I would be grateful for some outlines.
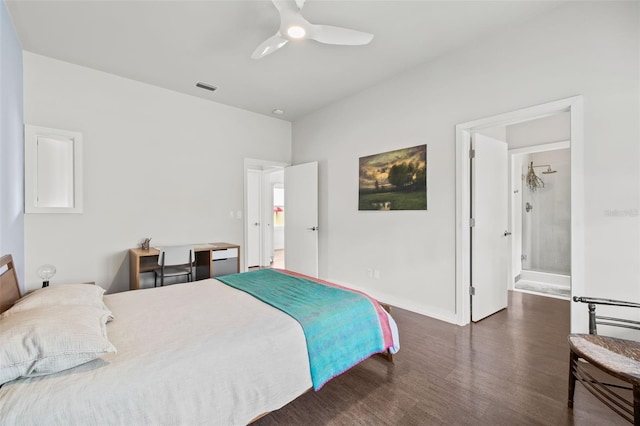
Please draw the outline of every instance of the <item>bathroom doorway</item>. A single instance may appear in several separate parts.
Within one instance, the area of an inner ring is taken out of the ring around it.
[[[569,111],[559,111],[552,114],[525,121],[480,129],[476,133],[505,143],[508,148],[509,176],[504,176],[508,181],[508,209],[509,222],[507,234],[510,238],[510,252],[508,280],[502,288],[569,300],[571,293],[571,130]]]
[[[514,290],[544,295],[569,300],[571,292],[571,164],[570,141],[565,141],[509,150],[511,166],[511,218],[513,234],[512,249],[512,284]]]
[[[456,125],[456,155],[457,159],[456,198],[456,307],[459,325],[466,325],[471,321],[473,301],[480,300],[477,292],[492,291],[495,285],[513,291],[517,268],[514,261],[508,263],[507,283],[483,282],[472,274],[473,260],[475,256],[472,241],[473,228],[478,226],[473,215],[474,199],[472,195],[472,164],[475,154],[472,148],[472,135],[476,133],[507,142],[510,150],[570,141],[570,176],[571,184],[570,195],[571,217],[570,223],[571,295],[583,293],[584,287],[584,231],[581,213],[584,209],[583,184],[583,96],[576,96],[472,121]],[[509,239],[508,254],[513,252],[511,235],[514,229],[514,221],[510,219],[507,230],[499,232]],[[579,317],[579,310],[571,307],[572,330],[578,329],[578,324],[583,322]],[[509,201],[509,213],[512,209],[514,188],[509,188],[509,193],[504,195]],[[542,131],[556,130],[553,134]],[[510,181],[508,173],[504,180]]]

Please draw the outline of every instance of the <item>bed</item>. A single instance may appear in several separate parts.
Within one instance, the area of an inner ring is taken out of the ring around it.
[[[2,352],[16,339],[21,349],[33,352],[28,364],[15,362],[7,368],[8,361],[0,358],[0,376],[6,381],[0,388],[0,423],[4,425],[57,424],[93,424],[180,425],[213,424],[238,425],[250,423],[264,414],[280,408],[311,389],[319,389],[332,377],[348,369],[344,364],[326,371],[327,358],[344,359],[343,346],[348,348],[348,340],[317,363],[311,353],[312,339],[304,319],[297,320],[271,300],[260,295],[265,282],[283,275],[291,282],[310,278],[285,271],[262,274],[245,273],[230,276],[227,283],[212,279],[177,285],[105,295],[100,287],[84,284],[51,286],[19,299],[18,285],[10,255],[0,258],[0,307],[4,310],[14,305],[0,316],[0,333],[3,337]],[[383,341],[355,356],[354,364],[378,352],[396,352],[399,347],[395,323],[373,299],[365,298],[373,308]],[[88,346],[74,349],[83,352],[80,359],[67,360],[67,346],[60,350],[60,341],[41,343],[38,339],[64,340],[68,329],[74,329],[71,345]],[[326,331],[352,335],[354,330],[335,325],[315,330],[321,338],[320,353],[328,339],[337,340]],[[329,284],[311,280],[323,292],[345,291]],[[11,331],[25,329],[45,336],[26,338]],[[53,354],[49,359],[41,354],[50,343]],[[359,324],[356,334],[366,336],[364,325]],[[80,364],[66,369],[64,362],[75,362]],[[329,324],[340,324],[340,319],[330,317]],[[82,356],[94,358],[87,362]]]

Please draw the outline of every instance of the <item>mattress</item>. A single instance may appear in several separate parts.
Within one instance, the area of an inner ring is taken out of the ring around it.
[[[103,300],[116,318],[107,325],[108,336],[118,352],[60,373],[10,382],[0,387],[0,411],[3,424],[38,425],[50,424],[69,425],[130,425],[155,424],[187,425],[210,424],[238,425],[246,424],[260,414],[279,409],[312,387],[304,334],[298,322],[284,313],[243,292],[211,279],[185,284],[106,295]]]

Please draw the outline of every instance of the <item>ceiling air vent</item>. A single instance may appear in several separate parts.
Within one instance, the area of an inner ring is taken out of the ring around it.
[[[213,91],[217,90],[217,86],[216,88],[215,86],[200,82],[199,81],[196,85],[196,87],[197,87],[211,91]]]

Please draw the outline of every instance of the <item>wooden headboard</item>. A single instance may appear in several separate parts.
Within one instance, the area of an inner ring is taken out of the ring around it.
[[[0,258],[0,313],[2,313],[13,305],[20,297],[20,293],[19,286],[12,257],[11,255],[5,255]]]

